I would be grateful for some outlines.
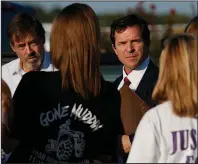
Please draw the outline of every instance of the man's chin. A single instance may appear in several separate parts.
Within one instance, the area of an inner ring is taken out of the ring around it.
[[[35,57],[27,59],[27,62],[30,63],[35,63],[39,62],[40,59],[36,58],[38,57]]]
[[[29,64],[28,65],[28,69],[31,71],[36,71],[40,69],[41,63],[31,63]]]

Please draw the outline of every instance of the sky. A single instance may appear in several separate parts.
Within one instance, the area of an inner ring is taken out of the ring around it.
[[[129,7],[135,8],[136,4],[137,6],[137,1],[111,1],[97,1],[93,2],[84,0],[78,1],[80,0],[75,0],[77,1],[65,1],[67,2],[61,1],[49,1],[51,2],[44,1],[20,2],[19,1],[16,3],[22,3],[28,5],[32,4],[41,6],[42,8],[46,10],[50,10],[55,7],[59,7],[62,8],[72,3],[77,2],[85,3],[91,6],[97,14],[106,13],[126,12],[126,9]],[[198,7],[198,2],[194,1],[192,2],[188,1],[160,1],[144,1],[143,5],[146,10],[149,11],[150,11],[150,6],[151,4],[155,4],[156,5],[156,9],[155,12],[158,13],[167,13],[173,8],[175,9],[177,13],[181,13],[185,14],[189,16],[195,16],[192,14],[196,14],[197,13]],[[196,12],[196,13],[193,13],[193,11]],[[193,5],[194,9],[192,7]]]

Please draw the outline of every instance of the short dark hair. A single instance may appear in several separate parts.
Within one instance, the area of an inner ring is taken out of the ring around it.
[[[150,32],[148,27],[148,23],[142,18],[134,14],[129,14],[131,15],[124,16],[114,20],[112,24],[111,25],[110,40],[111,38],[112,43],[114,46],[115,48],[115,32],[119,32],[124,30],[128,27],[131,27],[136,25],[140,27],[141,33],[144,41],[148,46],[150,43]]]
[[[40,37],[45,43],[45,31],[40,21],[38,20],[26,13],[20,13],[16,15],[15,15],[11,21],[8,25],[7,30],[7,34],[10,41],[13,45],[13,36],[18,37],[16,38],[21,39],[23,38],[29,34],[31,34]]]

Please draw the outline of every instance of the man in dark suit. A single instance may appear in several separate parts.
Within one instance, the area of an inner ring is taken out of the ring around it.
[[[111,29],[110,38],[112,42],[112,47],[116,55],[123,65],[123,74],[117,78],[114,82],[119,91],[127,81],[130,89],[134,91],[144,101],[151,106],[153,106],[156,104],[152,100],[152,93],[157,80],[159,71],[158,67],[154,65],[149,56],[150,38],[150,33],[147,22],[143,19],[133,14],[115,19],[111,25]],[[124,135],[121,138],[123,149],[125,153],[125,157],[126,157],[130,149],[133,137],[134,136],[130,136]],[[123,162],[127,159],[125,158]]]

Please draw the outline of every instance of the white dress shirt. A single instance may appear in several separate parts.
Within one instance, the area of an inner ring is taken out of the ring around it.
[[[172,108],[172,104],[169,100],[151,109],[147,112],[145,114],[140,122],[136,131],[133,143],[126,163],[195,163],[197,156],[197,125],[197,118],[181,117],[174,114]]]
[[[127,77],[131,83],[129,86],[130,89],[135,91],[137,88],[147,68],[150,60],[150,59],[149,55],[143,62],[142,64],[135,69],[129,74],[127,75],[124,69],[124,66],[123,69],[123,78],[118,87],[118,90],[120,90],[120,89],[124,84],[124,78]]]
[[[20,63],[20,59],[18,58],[2,66],[2,78],[7,84],[11,91],[12,95],[13,96],[16,89],[19,83],[22,78],[22,76],[26,73],[21,67]],[[45,52],[43,64],[41,71],[45,71],[50,72],[50,71],[54,71],[58,70],[56,68],[52,66],[50,58],[50,54],[46,52]]]

